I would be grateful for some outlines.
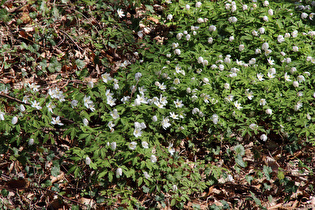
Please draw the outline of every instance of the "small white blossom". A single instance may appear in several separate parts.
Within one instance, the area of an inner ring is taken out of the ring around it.
[[[116,171],[116,176],[118,177],[122,176],[122,168],[117,168]]]
[[[266,109],[266,114],[272,115],[270,114],[272,114],[272,110],[270,109]]]
[[[197,2],[195,5],[195,7],[199,8],[200,6],[201,8],[202,3],[201,2]]]
[[[260,99],[259,105],[260,104],[262,106],[266,105],[266,100],[264,99]]]
[[[51,123],[55,125],[56,125],[56,124],[61,126],[64,125],[61,121],[59,116],[55,117],[57,118],[52,117],[52,119]]]
[[[262,134],[260,137],[260,138],[262,141],[266,141],[267,139],[267,135],[266,134]]]
[[[150,160],[152,163],[156,163],[157,161],[157,157],[155,155],[151,155]]]
[[[111,149],[114,150],[115,150],[117,146],[116,142],[111,142],[110,145]]]
[[[263,81],[264,80],[263,76],[265,76],[261,73],[259,73],[258,72],[257,77],[259,81]]]
[[[90,165],[91,161],[91,159],[87,156],[85,160],[86,165]]]
[[[149,144],[145,141],[142,141],[142,147],[146,149],[150,148],[149,147]]]
[[[15,116],[14,116],[11,121],[11,122],[14,126],[18,121],[18,118]]]
[[[123,11],[121,10],[123,9],[119,9],[118,8],[117,13],[120,19],[121,18],[125,16]]]
[[[85,117],[83,120],[83,124],[86,126],[88,126],[89,122]]]
[[[129,147],[130,150],[135,150],[137,145],[137,143],[133,141],[134,142],[129,143],[128,147]]]
[[[235,107],[239,110],[243,108],[242,106],[241,108],[241,103],[240,103],[237,101],[235,101],[234,104]]]

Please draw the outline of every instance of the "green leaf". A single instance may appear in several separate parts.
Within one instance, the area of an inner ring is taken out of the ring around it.
[[[110,171],[108,173],[108,178],[109,182],[112,182],[114,174],[114,172]]]
[[[239,155],[235,158],[235,162],[240,166],[244,168],[246,167],[246,165],[241,156]]]
[[[79,69],[83,69],[86,65],[87,64],[83,61],[79,59],[78,58],[75,62],[77,66]]]
[[[261,207],[262,205],[261,206],[261,201],[256,197],[254,193],[250,191],[251,194],[253,199],[257,205]]]
[[[138,186],[140,186],[143,182],[143,177],[139,177],[138,182]]]
[[[174,206],[176,203],[176,199],[172,199],[171,202],[171,206]]]
[[[249,175],[246,175],[245,178],[250,185],[251,183],[251,181],[254,180],[254,177]]]
[[[263,167],[263,171],[268,181],[269,180],[271,179],[270,173],[271,175],[272,172],[272,168],[265,165]]]

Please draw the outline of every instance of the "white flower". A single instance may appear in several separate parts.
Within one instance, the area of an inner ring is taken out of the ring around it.
[[[219,119],[219,116],[217,114],[213,114],[212,116],[212,120],[214,124],[217,124]]]
[[[253,100],[251,99],[255,96],[253,96],[253,92],[251,91],[248,90],[250,89],[246,89],[245,94],[248,98],[249,100]]]
[[[257,77],[259,81],[263,81],[264,80],[263,76],[265,76],[261,73],[259,73],[258,72]]]
[[[262,134],[260,137],[260,138],[262,141],[266,141],[267,139],[267,135],[266,134]]]
[[[171,112],[169,113],[171,118],[175,119],[179,119],[178,116],[179,115],[177,115],[173,112]]]
[[[254,123],[253,123],[249,125],[249,128],[253,130],[256,130],[258,127],[258,125]]]
[[[152,117],[152,121],[155,122],[157,121],[157,116],[155,115]]]
[[[270,114],[272,114],[272,110],[270,109],[266,109],[266,114],[272,115]]]
[[[239,44],[239,51],[243,51],[245,47],[242,43],[240,46]]]
[[[29,83],[29,87],[35,92],[38,92],[40,90],[37,88],[40,88],[40,85],[35,85],[35,83],[31,83],[30,85]]]
[[[201,8],[202,3],[201,2],[197,2],[195,5],[195,7],[199,8],[200,6]]]
[[[19,107],[21,112],[24,112],[26,110],[23,104],[22,103]]]
[[[129,143],[128,147],[129,147],[130,150],[135,150],[137,145],[137,143],[133,141],[134,142]]]
[[[270,10],[269,8],[268,13],[271,17],[273,14],[273,10],[271,9]]]
[[[172,188],[173,191],[177,191],[178,189],[177,185],[173,185]]]
[[[258,30],[260,34],[264,34],[265,32],[265,28],[262,27],[258,29]]]
[[[52,117],[52,119],[51,123],[55,125],[56,124],[61,126],[64,125],[61,121],[59,116],[55,117],[57,118]]]
[[[180,49],[175,49],[174,52],[176,55],[180,55],[181,53]]]
[[[178,33],[176,36],[176,37],[179,41],[183,36],[183,33]]]
[[[290,76],[286,74],[288,73],[286,72],[284,76],[285,81],[291,81]]]
[[[267,76],[271,79],[275,77],[273,73],[269,72],[268,72]]]
[[[149,147],[149,144],[145,141],[142,141],[142,147],[146,149],[150,148]]]
[[[269,2],[268,1],[264,1],[263,4],[265,7],[269,6]]]
[[[262,50],[267,51],[269,48],[269,44],[266,42],[262,44]]]
[[[229,17],[228,20],[230,23],[236,23],[237,22],[237,18],[233,16],[231,17]]]
[[[163,116],[163,119],[161,123],[164,130],[165,129],[166,131],[167,128],[171,126],[171,124],[169,122],[169,118],[168,117],[164,118]]]
[[[36,100],[31,102],[31,106],[39,110],[43,108],[40,106],[38,105],[40,105],[39,102],[37,102]]]
[[[229,95],[224,99],[228,102],[232,102],[234,97],[234,96],[230,94],[231,95]]]
[[[258,36],[259,35],[257,31],[255,30],[253,31],[252,32],[253,37],[254,36]]]
[[[291,33],[291,36],[295,38],[296,37],[298,36],[298,32],[299,31],[295,30]]]
[[[212,25],[209,27],[209,31],[216,31],[216,26]]]
[[[152,163],[156,163],[157,161],[157,157],[155,155],[151,155],[150,160]]]
[[[171,0],[167,0],[165,1],[167,4],[171,4],[173,2]]]
[[[297,78],[298,81],[300,82],[304,82],[305,80],[305,79],[303,75],[299,75]]]
[[[11,122],[14,126],[18,121],[18,118],[15,116],[14,116],[11,121]]]
[[[135,128],[133,134],[136,138],[140,137],[142,134],[142,133],[141,129],[137,128]]]
[[[255,50],[255,54],[260,54],[261,52],[262,51],[258,48]]]
[[[259,104],[263,106],[266,105],[266,100],[264,99],[260,99],[260,100]]]
[[[170,14],[167,16],[167,20],[172,20],[173,19],[173,15],[171,14]]]
[[[235,107],[239,110],[243,108],[242,106],[241,108],[241,103],[240,103],[237,101],[235,101],[234,104]]]
[[[122,168],[117,168],[116,171],[116,176],[118,177],[122,176]]]
[[[301,16],[302,19],[306,19],[308,16],[308,14],[306,13],[302,13]]]
[[[186,4],[185,7],[186,10],[189,10],[190,9],[190,5]]]
[[[293,84],[293,86],[297,88],[298,86],[299,88],[299,84],[298,81],[294,81]]]
[[[49,110],[52,114],[53,113],[53,109],[56,107],[51,101],[50,103],[45,106],[48,108],[48,112]]]
[[[110,114],[113,118],[114,119],[118,119],[120,116],[118,113],[117,109],[114,109],[114,110],[110,112]]]
[[[143,173],[145,178],[148,179],[150,178],[150,176],[145,170]]]
[[[276,63],[274,61],[270,56],[267,60],[270,65],[274,65]]]
[[[293,46],[292,48],[294,52],[298,52],[299,50],[299,48],[297,46]]]
[[[197,21],[199,23],[203,23],[204,21],[204,19],[202,18],[198,18]]]
[[[114,129],[115,125],[112,121],[109,121],[107,125],[112,133],[113,131],[114,133]]]
[[[180,82],[181,81],[177,78],[175,78],[173,83],[174,85],[178,85]]]
[[[242,8],[244,11],[248,9],[248,7],[245,3]]]
[[[124,13],[121,9],[118,9],[117,11],[119,18],[121,18],[125,16]]]
[[[139,72],[138,71],[135,75],[135,80],[138,81],[142,76],[143,75]]]
[[[83,120],[83,124],[86,126],[88,126],[89,122],[85,117]]]
[[[34,144],[34,139],[32,137],[30,140],[29,138],[28,145],[31,146]]]
[[[234,36],[230,36],[229,39],[230,42],[234,41]]]
[[[85,160],[86,165],[90,165],[91,161],[91,159],[87,156]]]
[[[196,114],[197,113],[201,111],[197,108],[195,108],[192,110],[192,114]]]
[[[73,108],[77,106],[78,105],[78,101],[76,100],[72,100],[71,103],[71,107]]]
[[[117,145],[116,142],[111,142],[110,145],[111,149],[114,150],[115,150]]]
[[[283,35],[279,35],[277,38],[277,40],[280,44],[281,43],[285,41],[285,37],[284,39]]]
[[[224,88],[228,90],[229,88],[230,90],[230,84],[229,83],[225,83],[224,86]]]
[[[174,144],[170,143],[168,149],[168,150],[172,157],[175,152],[175,148],[174,150],[173,145]]]
[[[268,16],[263,16],[263,20],[266,22],[268,22],[269,21]]]
[[[181,102],[183,101],[180,101],[178,98],[175,102],[174,100],[175,107],[177,108],[181,108],[185,105]]]
[[[190,34],[187,34],[186,37],[185,37],[187,41],[189,41],[191,37]],[[195,31],[193,32],[195,33]],[[196,34],[194,34],[194,35],[195,35]]]

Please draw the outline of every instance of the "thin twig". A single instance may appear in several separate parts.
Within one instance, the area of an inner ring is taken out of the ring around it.
[[[58,30],[67,36],[76,46],[78,49],[84,52],[84,51],[73,39],[73,38],[64,31],[62,30]]]

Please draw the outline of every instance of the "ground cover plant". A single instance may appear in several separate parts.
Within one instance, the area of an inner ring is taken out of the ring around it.
[[[2,34],[6,37],[1,41],[2,73],[0,115],[1,151],[3,162],[1,168],[2,196],[1,207],[6,208],[31,206],[35,209],[42,207],[61,208],[140,208],[209,209],[285,207],[285,205],[314,206],[313,180],[315,128],[314,120],[315,80],[315,53],[314,1],[293,2],[279,1],[168,1],[122,2],[83,1],[73,2],[64,0],[60,2],[31,1],[21,6],[8,2],[1,7]],[[9,33],[8,29],[14,25],[24,29]],[[44,197],[40,196],[39,192],[44,192]]]

